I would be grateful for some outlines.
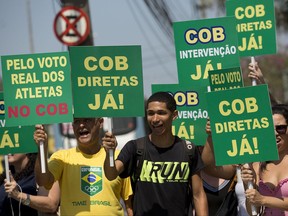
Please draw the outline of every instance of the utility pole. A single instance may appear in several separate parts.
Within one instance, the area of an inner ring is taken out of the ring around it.
[[[28,0],[26,1],[27,5],[27,13],[28,21],[29,41],[30,53],[34,53],[34,46],[33,33],[32,24],[31,9],[31,5],[30,0]]]

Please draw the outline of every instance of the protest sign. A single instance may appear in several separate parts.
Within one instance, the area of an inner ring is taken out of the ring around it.
[[[216,165],[239,164],[261,161],[278,160],[278,155],[270,102],[269,93],[267,85],[246,87],[229,90],[211,92],[207,93],[207,101],[212,133]]]
[[[4,93],[0,92],[0,144],[0,154],[3,155],[19,153],[28,153],[37,152],[37,147],[34,141],[33,136],[34,130],[34,126],[24,126],[10,127],[6,127],[5,122],[5,104],[3,98],[3,94]]]
[[[5,109],[6,116],[5,118],[7,126],[22,126],[29,125],[68,122],[72,122],[72,101],[71,80],[70,65],[68,52],[60,52],[56,53],[30,54],[4,56],[1,57],[4,95],[6,110]]]
[[[226,69],[209,71],[209,76],[210,90],[213,91],[225,90],[243,87],[243,82],[241,69],[240,67],[236,67],[234,68],[230,68]]]
[[[109,117],[129,117],[144,116],[144,103],[143,82],[142,71],[141,48],[140,46],[97,46],[92,47],[78,46],[70,47],[70,52],[72,72],[72,82],[74,109],[74,117],[100,117],[104,116]]]
[[[274,0],[231,0],[226,2],[226,12],[227,16],[234,16],[236,21],[235,27],[238,33],[238,48],[240,56],[252,56],[270,54],[274,54],[277,52],[276,35],[276,28],[274,6]]]
[[[236,26],[234,17],[224,17],[222,18],[218,18],[186,21],[182,22],[176,22],[173,24],[176,55],[179,83],[193,83],[193,86],[197,85],[202,86],[208,86],[208,72],[212,70],[236,67],[240,66],[238,51],[238,44],[237,33],[235,27]]]
[[[207,105],[205,99],[203,99],[206,92],[207,92],[206,87],[202,86],[198,86],[194,88],[191,87],[191,85],[167,84],[152,85],[152,92],[164,91],[168,92],[173,95],[176,101],[178,113],[178,117],[173,122],[172,130],[173,134],[183,139],[188,140],[198,145],[204,145],[207,137],[205,130],[208,114],[206,109]]]

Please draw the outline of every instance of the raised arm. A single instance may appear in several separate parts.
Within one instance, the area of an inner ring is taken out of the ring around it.
[[[258,67],[258,62],[255,62],[254,66],[253,63],[250,63],[248,67],[249,71],[248,77],[252,80],[254,79],[254,81],[255,79],[257,84],[266,84],[266,82],[264,78],[263,74],[259,66]],[[269,90],[270,102],[271,100],[271,105],[277,104],[279,103],[276,99],[271,93]]]
[[[108,132],[107,131],[102,139],[102,145],[105,149],[106,153],[106,157],[104,163],[104,172],[107,179],[111,181],[117,178],[122,171],[124,170],[124,166],[122,162],[118,160],[113,160],[113,166],[110,165],[110,160],[109,149],[112,149],[114,154],[117,146],[117,141],[115,137],[112,133]],[[114,156],[115,158],[115,153]]]
[[[210,121],[211,120],[207,119],[206,128],[206,133],[208,134],[205,145],[202,152],[201,157],[205,165],[204,171],[208,174],[215,177],[227,179],[230,179],[235,175],[236,171],[236,167],[232,166],[234,165],[216,166],[216,165],[214,153],[212,136],[211,133],[211,128]]]
[[[43,125],[37,125],[35,126],[34,137],[35,143],[37,144],[38,148],[38,154],[35,165],[35,173],[36,181],[39,186],[43,186],[47,189],[50,189],[52,186],[54,182],[54,178],[53,174],[49,171],[48,166],[48,161],[47,157],[48,153],[47,154],[48,148],[48,137]],[[40,142],[43,142],[44,146],[44,161],[41,161],[40,154]],[[41,166],[41,162],[44,163],[45,163],[46,171],[45,173],[42,173]]]

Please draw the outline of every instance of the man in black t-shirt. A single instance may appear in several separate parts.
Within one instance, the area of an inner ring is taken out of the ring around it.
[[[136,182],[134,193],[133,210],[135,216],[152,216],[156,215],[175,216],[184,216],[188,215],[189,204],[193,201],[195,209],[196,215],[208,215],[207,199],[203,187],[201,178],[199,173],[203,166],[200,154],[198,150],[194,144],[189,144],[193,152],[190,158],[186,151],[185,146],[180,138],[172,134],[172,121],[177,118],[178,112],[176,109],[176,103],[172,95],[166,92],[156,92],[147,100],[147,122],[152,132],[145,138],[145,148],[140,175]],[[137,165],[137,146],[134,140],[130,141],[124,146],[115,162],[114,167],[111,167],[109,163],[109,149],[114,149],[117,147],[103,138],[103,145],[106,150],[106,159],[104,165],[105,175],[109,180],[113,180],[119,175],[122,177],[133,176]],[[192,200],[190,195],[189,190],[192,191]]]

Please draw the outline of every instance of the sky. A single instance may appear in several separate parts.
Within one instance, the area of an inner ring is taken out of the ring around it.
[[[170,40],[158,24],[144,3],[144,0],[89,0],[89,4],[94,46],[140,45],[142,52],[142,60],[144,91],[146,97],[150,97],[152,84],[171,84],[178,83],[178,79],[175,52],[174,42]],[[58,41],[53,28],[54,19],[62,7],[57,3],[61,0],[0,0],[0,56],[9,55],[58,52],[67,51],[67,46]],[[183,21],[197,19],[204,14],[195,9],[195,2],[200,2],[200,0],[183,0],[179,1],[171,0],[165,0],[175,21]],[[221,17],[213,7],[210,11],[205,13],[206,18]],[[286,33],[282,35],[278,34],[278,41],[288,41]],[[29,22],[32,30],[33,31],[29,32]],[[215,1],[206,0],[206,2],[213,2]]]
[[[151,84],[163,84],[178,83],[178,79],[174,43],[168,38],[152,16],[143,1],[136,0],[91,0],[89,4],[94,46],[141,45],[144,90],[144,94],[147,98],[151,93]],[[0,0],[0,56],[37,53],[45,53],[67,51],[67,46],[60,42],[57,38],[54,32],[53,25],[54,19],[61,8],[57,0],[8,0]],[[187,9],[185,2],[191,6],[188,0],[183,0],[176,5],[172,5],[175,9],[174,14],[177,19],[188,20],[195,16],[192,9]],[[29,33],[29,23],[32,30]]]

